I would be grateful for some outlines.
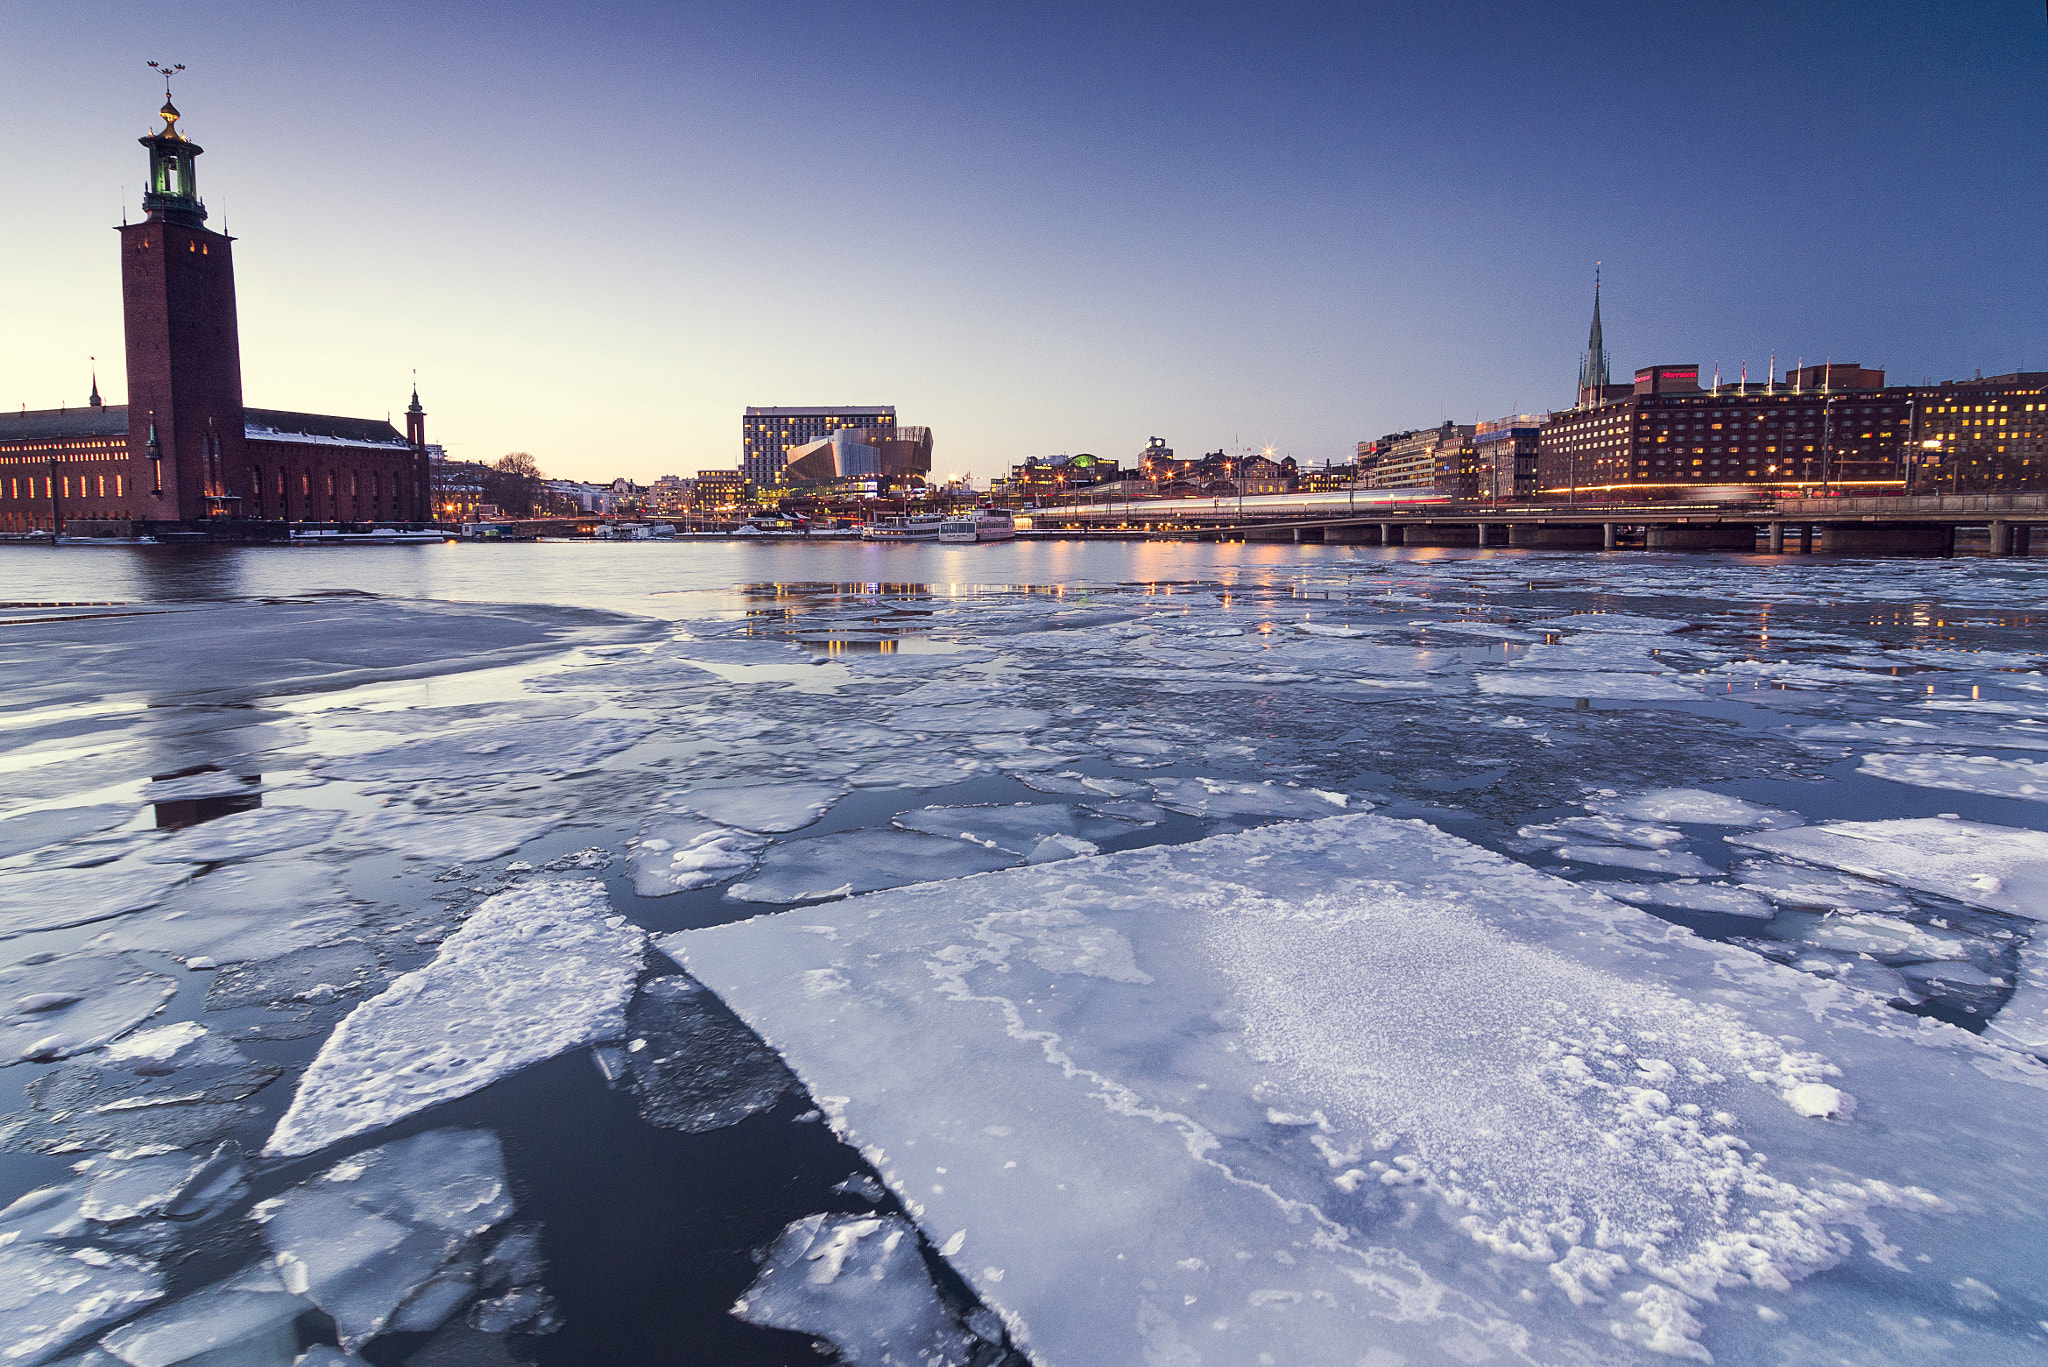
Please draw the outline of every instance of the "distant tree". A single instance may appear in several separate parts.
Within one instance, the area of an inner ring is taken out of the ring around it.
[[[544,502],[544,476],[534,457],[527,452],[512,452],[492,464],[486,483],[487,501],[495,503],[509,515],[523,517],[534,516],[536,504]]]

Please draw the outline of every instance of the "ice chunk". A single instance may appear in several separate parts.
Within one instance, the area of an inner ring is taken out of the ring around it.
[[[118,804],[95,805],[52,808],[12,816],[0,821],[0,860],[123,825],[135,815],[134,807]]]
[[[883,760],[864,765],[848,779],[855,787],[872,788],[900,787],[915,789],[937,788],[968,780],[994,771],[995,765],[974,755],[917,755]]]
[[[2048,1093],[1961,1030],[1899,1028],[1885,1005],[1686,931],[1413,822],[1342,816],[863,898],[663,937],[663,945],[781,1051],[820,1105],[1035,1361],[1119,1364],[1200,1353],[1202,1361],[1352,1362],[1362,1342],[1410,1361],[1606,1360],[1623,1320],[1666,1335],[1665,1350],[1751,1362],[1783,1344],[1751,1310],[1766,1301],[1817,1332],[1877,1344],[1899,1295],[1893,1271],[1926,1255],[1947,1280],[2005,1281],[2042,1247],[2038,1230],[1954,1215],[2009,1190],[2015,1155],[2038,1156]],[[2025,1357],[2031,1323],[1941,1302],[1985,1352]],[[1811,1083],[1855,1092],[1862,1106],[1822,1125],[1793,1109]],[[1130,956],[1116,971],[1079,977],[1073,947],[1093,935]],[[1872,1355],[1899,1364],[1925,1356],[1906,1346]]]
[[[117,865],[90,869],[42,869],[0,877],[0,938],[11,938],[28,933],[87,924],[153,906],[189,877],[189,869]]]
[[[1977,906],[2037,920],[2048,920],[2048,833],[1961,820],[1914,818],[1867,822],[1833,822],[1797,829],[1728,837],[1731,843],[1929,892]]]
[[[446,1320],[470,1294],[474,1284],[473,1241],[512,1213],[500,1145],[492,1133],[442,1128],[353,1155],[309,1181],[254,1208],[286,1288],[311,1300],[334,1319],[344,1347],[352,1349],[387,1329],[430,1330]]]
[[[268,1155],[299,1156],[468,1092],[566,1050],[619,1036],[644,949],[641,934],[612,916],[601,881],[525,884],[489,898],[442,946],[432,964],[401,977],[381,995],[355,1008],[322,1046],[265,1148]]]
[[[1580,613],[1567,616],[1528,623],[1529,627],[1548,633],[1567,631],[1580,632],[1665,635],[1692,625],[1686,621],[1620,613]]]
[[[1801,1116],[1812,1118],[1825,1118],[1844,1113],[1849,1107],[1849,1097],[1838,1089],[1825,1083],[1809,1082],[1790,1087],[1785,1094],[1785,1101]]]
[[[539,1287],[525,1286],[480,1302],[471,1310],[470,1323],[483,1332],[497,1334],[513,1333],[544,1334],[556,1331],[561,1322],[552,1298]]]
[[[1559,847],[1555,853],[1562,859],[1574,862],[1663,873],[1679,876],[1710,876],[1718,871],[1693,854],[1685,851],[1585,844],[1568,844]]]
[[[1758,919],[1770,919],[1777,914],[1772,904],[1757,894],[1738,887],[1716,883],[1674,882],[1647,884],[1602,882],[1580,884],[1633,904],[1658,906]]]
[[[337,842],[351,848],[388,849],[400,852],[405,858],[468,863],[495,858],[509,853],[552,830],[562,819],[561,815],[545,814],[529,817],[497,816],[471,813],[445,814],[436,812],[405,814],[372,812],[351,821]]]
[[[220,971],[209,988],[206,999],[208,1010],[218,1011],[266,1005],[321,1004],[355,996],[381,984],[383,967],[373,950],[358,942],[345,943],[299,950],[270,959],[239,965]]]
[[[1207,818],[1226,817],[1326,817],[1348,806],[1348,796],[1309,788],[1288,787],[1269,781],[1257,782],[1206,777],[1191,778],[1164,778],[1151,781],[1160,805],[1188,815]]]
[[[1667,673],[1670,667],[1652,656],[1653,647],[1646,641],[1621,641],[1597,636],[1573,637],[1562,643],[1532,645],[1509,662],[1510,668],[1535,670],[1622,671],[1645,673]]]
[[[363,909],[349,899],[332,868],[305,860],[261,860],[219,867],[172,890],[157,908],[121,921],[88,942],[95,951],[144,950],[168,954],[187,962],[206,958],[215,966],[275,957],[323,943],[353,931],[362,923]]]
[[[2019,950],[2020,965],[2016,986],[2009,1000],[1993,1019],[1986,1032],[1988,1036],[2048,1061],[2048,946],[2037,937]]]
[[[1989,755],[1880,753],[1864,755],[1858,771],[1892,781],[1923,787],[1954,790],[2048,802],[2048,763],[1999,758]]]
[[[1093,815],[1064,804],[1021,803],[1005,806],[936,806],[900,813],[893,820],[898,827],[928,834],[966,839],[996,849],[1030,857],[1049,837],[1069,837],[1085,843],[1115,838],[1138,828],[1136,823]],[[1074,853],[1094,853],[1093,843],[1086,850]]]
[[[313,1308],[310,1301],[287,1290],[274,1268],[258,1265],[133,1320],[103,1337],[100,1344],[128,1367],[169,1367],[193,1361],[263,1367],[293,1363],[298,1351],[298,1338],[292,1324],[298,1315]]]
[[[1566,844],[1572,835],[1590,836],[1597,841],[1654,849],[1683,843],[1686,838],[1683,832],[1674,827],[1648,823],[1625,822],[1610,817],[1590,816],[1522,828],[1516,833],[1523,838],[1551,845]]]
[[[64,1058],[101,1047],[156,1014],[178,991],[174,981],[119,955],[76,955],[0,969],[0,1067],[25,1060],[43,1061]]]
[[[382,750],[323,761],[321,770],[330,777],[355,778],[399,785],[467,778],[564,773],[583,769],[640,741],[652,728],[648,722],[618,718],[581,718],[515,722],[453,731],[405,742]]]
[[[1784,827],[1801,824],[1796,814],[1701,789],[1675,788],[1657,790],[1623,798],[1596,798],[1585,805],[1595,813],[1632,820],[1741,827],[1754,826]]]
[[[236,813],[187,829],[149,847],[144,857],[158,863],[228,863],[318,844],[325,840],[342,819],[342,811],[297,807],[269,807]]]
[[[1048,713],[1035,709],[989,705],[949,705],[904,708],[888,719],[893,727],[910,732],[977,733],[1020,733],[1038,730],[1048,724]]]
[[[793,903],[826,899],[919,882],[950,880],[1018,863],[1016,856],[959,840],[900,831],[863,829],[771,846],[756,876],[728,887],[726,896],[744,902]]]
[[[815,823],[845,791],[840,785],[799,783],[700,788],[672,797],[673,804],[723,825],[756,832],[781,833],[794,831]]]
[[[1143,782],[1110,777],[1099,777],[1068,770],[1057,774],[1021,773],[1017,775],[1019,781],[1031,788],[1042,792],[1093,798],[1121,799],[1149,791],[1149,785]]]
[[[727,1126],[774,1106],[782,1097],[802,1091],[780,1058],[696,981],[682,974],[649,979],[634,999],[627,1023],[636,1047],[626,1055],[626,1066],[642,1118],[660,1127],[695,1134]]]
[[[1804,943],[1871,957],[1891,964],[1950,959],[1968,959],[1973,947],[1991,948],[1986,941],[1958,932],[1912,923],[1890,915],[1829,915],[1799,934]]]
[[[117,1224],[161,1213],[187,1218],[200,1214],[242,1182],[244,1171],[236,1146],[224,1141],[213,1154],[176,1153],[136,1158],[124,1162],[104,1161],[93,1168],[78,1207],[82,1217],[106,1224]]]
[[[1567,698],[1580,697],[1639,701],[1696,700],[1702,696],[1699,689],[1673,675],[1599,672],[1592,670],[1570,673],[1542,673],[1514,670],[1481,671],[1474,680],[1481,693],[1500,695]]]
[[[29,1367],[42,1363],[98,1327],[129,1316],[139,1307],[162,1296],[163,1278],[153,1265],[133,1257],[92,1248],[68,1250],[46,1243],[16,1243],[0,1246],[0,1347],[9,1363]]]
[[[657,897],[710,885],[751,869],[768,841],[765,837],[688,815],[656,815],[643,825],[630,851],[629,864],[635,893],[644,897]]]
[[[883,1367],[887,1364],[925,1364],[966,1367],[978,1352],[991,1356],[981,1341],[942,1301],[920,1254],[916,1231],[898,1216],[809,1216],[788,1225],[768,1252],[758,1276],[732,1308],[733,1315],[749,1323],[814,1335],[831,1342],[847,1367]]]
[[[1898,911],[1910,908],[1911,900],[1879,883],[1798,864],[1748,860],[1736,864],[1729,873],[1742,884],[1781,905],[1812,908],[1870,911]]]

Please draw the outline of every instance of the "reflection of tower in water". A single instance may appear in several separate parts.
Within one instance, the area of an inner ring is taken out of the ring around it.
[[[177,831],[239,812],[258,809],[261,805],[261,775],[232,775],[213,765],[201,765],[154,777],[144,791],[144,798],[154,806],[156,828]]]

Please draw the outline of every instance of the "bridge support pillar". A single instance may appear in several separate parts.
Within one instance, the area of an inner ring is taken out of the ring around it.
[[[1489,545],[1489,526],[1482,522],[1477,525],[1477,545],[1483,549]]]
[[[1380,526],[1380,544],[1386,546],[1400,544],[1398,529],[1391,524],[1382,522]]]
[[[1784,526],[1783,522],[1773,522],[1768,525],[1768,550],[1770,554],[1777,555],[1783,554],[1785,545]]]
[[[1602,524],[1603,550],[1610,551],[1615,550],[1617,546],[1617,524],[1611,523]]]
[[[2012,554],[2019,557],[2027,557],[2030,553],[2030,548],[2032,525],[2027,523],[2015,523],[2012,528]]]
[[[1519,522],[1508,524],[1507,544],[1514,547],[1571,548],[1589,548],[1601,544],[1603,538],[1599,527],[1588,524],[1554,524]]]
[[[2002,520],[1992,520],[1989,525],[1989,553],[1994,556],[2006,556],[2012,554],[2012,525]]]
[[[1650,550],[1754,551],[1756,543],[1754,523],[1692,523],[1652,525],[1646,529],[1645,544]]]
[[[1814,546],[1814,524],[1800,524],[1799,539],[1799,554],[1812,554]]]
[[[1854,523],[1830,523],[1822,528],[1824,552],[1835,554],[1899,556],[1904,555],[1946,556],[1953,552],[1953,527],[1927,523]]]

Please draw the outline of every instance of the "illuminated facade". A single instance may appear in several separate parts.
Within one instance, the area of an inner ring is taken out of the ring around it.
[[[776,407],[747,407],[743,416],[741,474],[763,489],[781,482],[789,455],[797,449],[830,437],[841,428],[895,428],[896,411],[893,405],[859,407],[794,408]]]

